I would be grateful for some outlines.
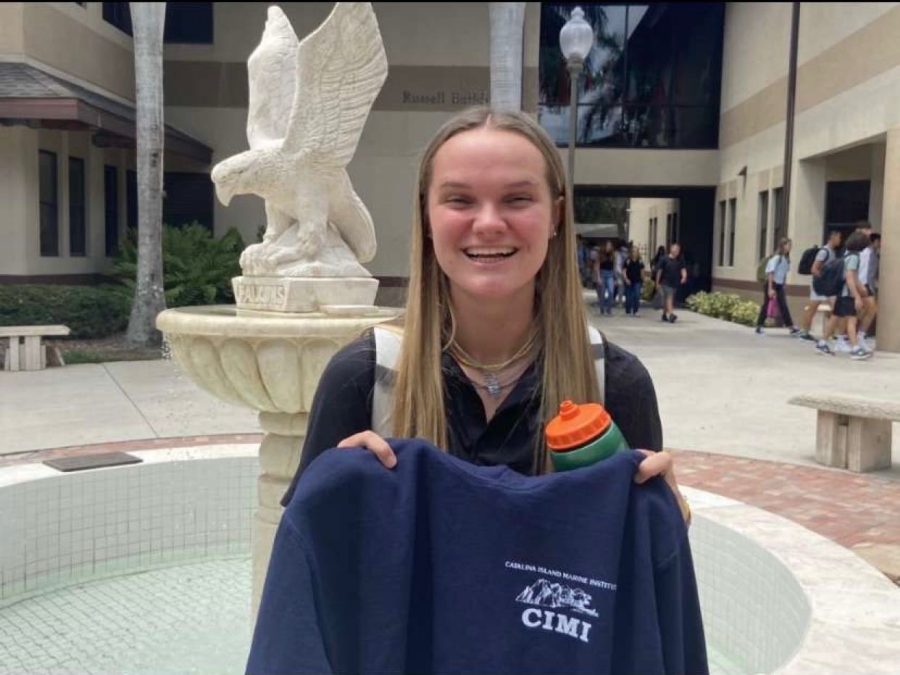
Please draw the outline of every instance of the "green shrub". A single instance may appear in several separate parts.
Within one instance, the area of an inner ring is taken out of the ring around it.
[[[653,280],[649,278],[645,278],[643,282],[641,294],[641,299],[646,302],[652,301],[655,295],[657,286]]]
[[[750,326],[755,325],[759,309],[759,305],[755,301],[743,299],[736,294],[726,294],[717,292],[708,293],[702,291],[687,297],[685,304],[689,309],[698,313]]]
[[[49,285],[0,285],[0,326],[64,324],[70,328],[74,338],[100,338],[120,332],[126,328],[130,311],[130,298],[109,287]]]
[[[163,257],[164,289],[167,307],[224,303],[234,303],[231,278],[240,275],[239,258],[245,244],[236,229],[232,228],[219,239],[215,239],[208,229],[197,223],[193,223],[180,228],[165,226],[163,232]],[[112,274],[123,283],[122,291],[133,296],[137,270],[137,248],[136,233],[132,230],[123,243],[115,260]]]
[[[744,325],[755,327],[759,312],[759,304],[748,300],[744,300],[735,306],[732,312],[731,321]]]

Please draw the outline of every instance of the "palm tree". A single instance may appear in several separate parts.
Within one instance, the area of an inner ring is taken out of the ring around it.
[[[162,244],[162,202],[164,133],[162,69],[163,63],[163,42],[166,2],[130,2],[133,31],[133,43],[135,64],[138,207],[138,265],[135,292],[127,332],[128,342],[147,346],[161,344],[161,334],[155,327],[156,315],[166,308],[163,281]]]
[[[494,109],[505,111],[520,111],[522,102],[522,63],[525,2],[491,2],[489,7],[490,17],[490,54],[491,104]]]
[[[609,19],[605,7],[595,4],[583,4],[585,19],[594,28],[595,46],[585,61],[585,70],[579,96],[580,103],[585,104],[586,110],[579,113],[578,139],[585,143],[597,115],[601,125],[605,123],[614,106],[621,101],[622,91],[621,63],[623,47],[619,40],[609,30]],[[556,110],[570,104],[570,82],[567,66],[559,47],[559,33],[571,14],[572,6],[554,5],[542,14],[540,30],[541,53],[540,58],[540,100],[546,106]],[[598,60],[598,48],[606,53],[602,61]]]

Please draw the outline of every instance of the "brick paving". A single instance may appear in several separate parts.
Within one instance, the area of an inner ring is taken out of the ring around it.
[[[677,474],[679,483],[735,499],[787,518],[844,546],[852,549],[880,569],[896,582],[900,581],[900,486],[895,479],[875,473],[859,474],[837,469],[808,466],[682,450],[672,451],[677,457]]]

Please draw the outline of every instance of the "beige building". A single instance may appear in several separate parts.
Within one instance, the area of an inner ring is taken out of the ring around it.
[[[784,196],[785,123],[790,81],[792,3],[666,3],[657,5],[585,5],[588,17],[608,39],[589,58],[590,75],[582,89],[576,169],[577,195],[630,197],[629,236],[649,251],[675,237],[692,258],[697,286],[759,295],[755,275],[758,260],[782,232],[794,239],[795,253],[822,240],[826,223],[846,224],[848,217],[866,216],[884,235],[878,346],[900,351],[900,64],[900,6],[896,3],[801,3],[799,12],[790,195]],[[0,3],[0,229],[0,282],[85,282],[109,270],[110,254],[136,218],[134,191],[134,70],[125,3],[14,3]],[[389,289],[405,282],[414,179],[419,155],[436,128],[454,112],[489,99],[489,3],[386,3],[374,4],[391,68],[348,171],[377,224],[379,251],[369,268]],[[235,226],[250,243],[265,222],[262,201],[250,196],[236,198],[226,210],[215,200],[207,173],[216,162],[246,148],[247,58],[260,39],[267,5],[255,3],[170,3],[164,75],[166,108],[166,220],[173,225],[198,219],[219,234]],[[526,4],[523,107],[536,115],[565,151],[568,95],[555,36],[568,8],[544,3]],[[331,3],[281,3],[300,38],[324,20]],[[792,275],[788,292],[795,307],[802,306],[808,279]],[[777,215],[784,200],[789,204],[786,218]]]
[[[670,244],[679,240],[679,200],[672,198],[633,198],[629,200],[628,215],[628,239],[638,247],[645,262],[649,262],[655,255],[659,247],[666,247]]]

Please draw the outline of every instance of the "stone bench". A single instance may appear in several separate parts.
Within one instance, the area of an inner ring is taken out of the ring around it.
[[[8,371],[31,370],[37,370],[45,368],[47,364],[47,354],[41,341],[44,336],[62,336],[69,335],[71,331],[67,326],[59,325],[39,325],[37,326],[14,326],[0,327],[0,339],[8,337],[8,345],[4,361],[4,369]],[[60,365],[65,365],[57,349],[55,356]]]
[[[834,395],[800,395],[789,399],[788,404],[817,409],[816,461],[827,466],[846,468],[852,471],[861,472],[889,468],[891,464],[892,422],[900,421],[900,403],[896,402]]]

